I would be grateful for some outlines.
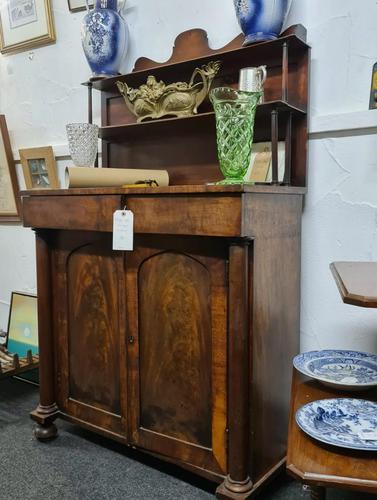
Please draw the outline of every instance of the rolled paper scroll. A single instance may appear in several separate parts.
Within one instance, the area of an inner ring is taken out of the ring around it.
[[[164,187],[169,185],[169,175],[167,171],[163,170],[124,169],[119,168],[67,167],[65,172],[66,188],[116,187],[120,187],[125,185],[129,185],[152,180],[157,182],[158,186]]]

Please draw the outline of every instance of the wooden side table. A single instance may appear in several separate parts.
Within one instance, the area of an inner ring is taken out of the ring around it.
[[[352,397],[377,401],[377,390],[363,392],[351,393],[341,392],[326,387],[301,375],[294,368],[292,387],[291,410],[289,425],[287,464],[287,469],[290,474],[311,487],[313,500],[323,500],[326,495],[326,487],[333,487],[346,488],[377,494],[377,453],[359,452],[326,445],[311,438],[302,431],[296,423],[295,418],[296,411],[304,405],[312,401],[329,398],[344,397]],[[377,262],[336,262],[329,265],[344,303],[362,307],[377,308]]]
[[[297,425],[295,419],[296,411],[304,405],[312,401],[329,398],[344,397],[352,397],[363,398],[373,401],[377,401],[377,390],[354,393],[340,392],[324,386],[303,376],[294,369],[293,374],[291,409],[289,424],[288,451],[287,456],[287,469],[289,473],[299,480],[311,487],[312,495],[312,500],[323,500],[326,496],[326,487],[331,487],[354,490],[377,494],[377,453],[356,451],[330,446],[319,442],[306,435]]]

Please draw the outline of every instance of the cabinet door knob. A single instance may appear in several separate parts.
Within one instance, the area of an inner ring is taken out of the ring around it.
[[[130,344],[133,344],[135,339],[133,338],[135,337],[131,336],[128,338]]]

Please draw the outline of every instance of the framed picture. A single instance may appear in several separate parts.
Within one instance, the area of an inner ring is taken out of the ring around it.
[[[29,50],[39,46],[51,43],[56,40],[55,31],[51,6],[51,0],[0,0],[0,52],[4,54],[7,53]]]
[[[25,149],[19,150],[20,157],[24,174],[25,184],[27,189],[46,189],[50,188],[55,189],[59,188],[59,183],[58,179],[55,159],[52,147],[48,147]]]
[[[16,171],[10,143],[6,120],[4,115],[0,115],[0,222],[5,222],[20,221],[20,201],[19,190]]]
[[[84,0],[68,0],[68,5],[71,12],[76,12],[86,10],[86,1]],[[89,0],[88,3],[90,7],[94,5],[94,0]]]
[[[272,151],[270,142],[265,142],[263,143],[254,143],[252,149],[251,160],[248,172],[245,177],[245,180],[249,182],[266,183],[270,183],[272,179]],[[283,182],[285,170],[285,142],[278,142],[278,174],[279,182]]]
[[[6,349],[13,354],[17,353],[21,357],[25,357],[30,349],[33,355],[38,353],[38,323],[37,300],[37,296],[19,292],[12,292],[8,326],[8,332],[6,345]],[[39,384],[39,376],[38,369],[33,369],[16,376],[18,378],[30,383]]]
[[[25,357],[30,349],[34,355],[38,353],[38,326],[37,303],[37,299],[36,295],[29,294],[18,292],[12,292],[8,327],[7,350],[12,353],[16,353],[21,357]]]

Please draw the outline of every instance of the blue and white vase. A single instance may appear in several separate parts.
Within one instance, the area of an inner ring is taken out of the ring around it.
[[[253,43],[262,41],[273,40],[277,38],[281,32],[284,22],[289,10],[292,0],[234,0],[234,3],[239,23],[245,35],[245,40],[244,45],[248,45]]]
[[[127,25],[125,21],[118,11],[118,0],[96,0],[94,9],[90,10],[87,3],[88,12],[85,16],[82,23],[81,37],[84,52],[94,77],[110,77],[119,74],[119,69],[127,51],[129,38]]]

